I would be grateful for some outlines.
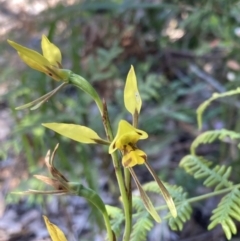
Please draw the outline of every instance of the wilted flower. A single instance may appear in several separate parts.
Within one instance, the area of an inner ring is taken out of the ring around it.
[[[50,156],[50,149],[47,153],[45,159],[45,163],[49,171],[49,172],[52,176],[53,177],[49,177],[41,175],[34,175],[34,177],[42,181],[48,185],[52,186],[55,189],[51,191],[27,190],[29,191],[25,192],[26,193],[45,194],[60,194],[71,193],[71,188],[70,188],[68,180],[64,177],[64,175],[57,170],[54,165],[53,162],[56,150],[57,150],[58,146],[58,144],[57,144],[54,150]]]

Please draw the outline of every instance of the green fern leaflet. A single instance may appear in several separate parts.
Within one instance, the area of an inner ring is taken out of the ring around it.
[[[212,169],[208,167],[212,165],[212,163],[202,157],[201,157],[193,155],[187,155],[181,160],[179,165],[184,168],[187,173],[191,174],[194,178],[199,179],[205,178],[205,180],[203,183],[205,186],[210,187],[216,186],[214,190],[218,190],[224,187],[230,187],[234,184],[230,181],[228,179],[231,173],[231,167],[227,167],[223,165],[221,166],[217,165]]]
[[[152,228],[154,224],[154,220],[153,219],[146,210],[144,210],[136,215],[133,216],[136,218],[136,221],[134,225],[133,224],[133,229],[130,237],[130,241],[146,241],[147,239],[147,234]]]
[[[211,143],[217,139],[222,140],[223,140],[228,137],[228,138],[233,139],[240,139],[240,134],[230,130],[222,129],[220,130],[215,130],[207,131],[199,135],[193,142],[190,149],[191,149],[191,154],[194,155],[195,155],[195,151],[196,149],[200,144]]]
[[[222,227],[228,240],[230,240],[232,236],[232,234],[236,234],[237,233],[237,229],[235,224],[233,221],[233,219],[240,221],[240,192],[238,188],[234,188],[231,192],[224,196],[216,209],[213,210],[213,214],[211,217],[211,222],[208,227],[208,231],[209,230],[213,229],[216,225],[221,224]]]
[[[170,185],[166,183],[164,183],[165,186],[169,192],[173,199],[176,207],[177,211],[178,214],[176,218],[173,218],[169,211],[165,218],[168,219],[168,223],[172,230],[182,230],[183,226],[184,223],[190,219],[192,212],[192,208],[190,204],[187,200],[187,194],[188,193],[184,192],[183,188],[175,185]],[[159,188],[156,182],[149,182],[143,186],[144,190],[147,191],[156,193],[161,194],[159,190]],[[161,207],[158,208],[161,209]]]

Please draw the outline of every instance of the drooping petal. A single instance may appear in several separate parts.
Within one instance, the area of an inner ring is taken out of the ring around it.
[[[146,160],[145,163],[145,164],[148,169],[153,177],[157,183],[164,198],[171,213],[174,218],[177,217],[177,211],[173,200],[167,189],[165,187],[161,180],[158,177],[154,170],[151,166]]]
[[[49,221],[49,219],[45,216],[43,216],[44,220],[50,236],[52,240],[53,241],[67,241],[67,240],[64,234],[61,229],[60,229],[55,225]]]
[[[161,221],[160,217],[154,207],[151,201],[145,192],[140,183],[133,169],[131,168],[129,168],[129,170],[136,184],[139,191],[140,195],[145,207],[150,214],[154,219],[156,222],[160,223]]]
[[[134,144],[140,139],[146,139],[148,136],[149,135],[145,132],[141,130],[135,128],[125,120],[121,120],[119,123],[118,130],[116,136],[111,144],[109,148],[109,152],[110,154],[114,152],[117,149],[123,149],[124,145],[130,144],[128,143]]]
[[[128,73],[124,91],[124,101],[126,109],[127,109],[133,116],[136,111],[139,115],[142,103],[142,102],[138,89],[137,85],[137,81],[135,73],[134,68],[132,65]]]
[[[51,64],[57,67],[60,67],[62,59],[61,52],[57,46],[50,42],[48,38],[44,35],[43,34],[41,44],[43,55]]]
[[[108,144],[108,142],[100,138],[96,132],[89,128],[84,126],[72,124],[58,123],[44,123],[42,125],[62,135],[78,142],[90,144],[90,143],[99,144]]]

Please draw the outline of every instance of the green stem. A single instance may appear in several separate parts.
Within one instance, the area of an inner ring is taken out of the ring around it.
[[[129,241],[131,232],[131,212],[127,189],[125,185],[124,186],[124,181],[123,177],[121,164],[117,155],[117,151],[111,154],[111,155],[113,162],[114,167],[117,180],[119,187],[123,205],[124,209],[125,219],[125,226],[123,238],[123,241]],[[103,123],[107,137],[110,142],[113,140],[113,134],[108,114],[106,103],[107,102],[103,101],[103,115],[102,117]]]
[[[124,168],[124,176],[125,184],[127,191],[127,195],[129,202],[129,209],[130,217],[129,215],[130,219],[129,221],[130,223],[131,228],[132,226],[132,195],[131,180],[131,176],[130,172],[128,168]]]
[[[195,197],[188,199],[188,202],[191,203],[206,199],[211,197],[223,194],[232,190],[232,189],[238,187],[236,188],[240,188],[240,184],[237,184],[231,187],[227,188],[217,191],[212,192],[207,194],[201,195],[197,197]]]
[[[132,228],[132,189],[131,178],[131,174],[128,168],[124,168],[124,173],[125,185],[127,190],[127,194],[129,205],[129,213],[130,215],[129,214],[130,221],[129,219],[129,224]],[[136,111],[133,116],[132,126],[133,125],[136,129],[138,125],[138,115],[137,111]],[[130,231],[131,233],[131,230]]]
[[[187,202],[192,203],[200,201],[211,197],[223,194],[230,191],[234,188],[240,188],[240,184],[237,184],[231,187],[209,193],[201,195],[196,197],[190,198],[186,200]],[[155,209],[157,210],[158,210],[158,211],[167,209],[168,207],[167,205],[163,205]],[[176,207],[177,205],[179,203],[176,203]]]

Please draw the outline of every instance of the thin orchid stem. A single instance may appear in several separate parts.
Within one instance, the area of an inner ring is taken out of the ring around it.
[[[111,155],[113,162],[114,167],[117,180],[119,187],[123,205],[124,209],[125,219],[125,226],[123,238],[123,241],[129,241],[130,237],[132,224],[131,219],[132,221],[132,215],[130,205],[129,198],[126,186],[125,185],[122,172],[122,167],[116,152],[115,152],[111,154]],[[103,101],[103,114],[102,118],[105,131],[109,141],[113,141],[113,134],[108,114],[107,107],[105,101]]]

